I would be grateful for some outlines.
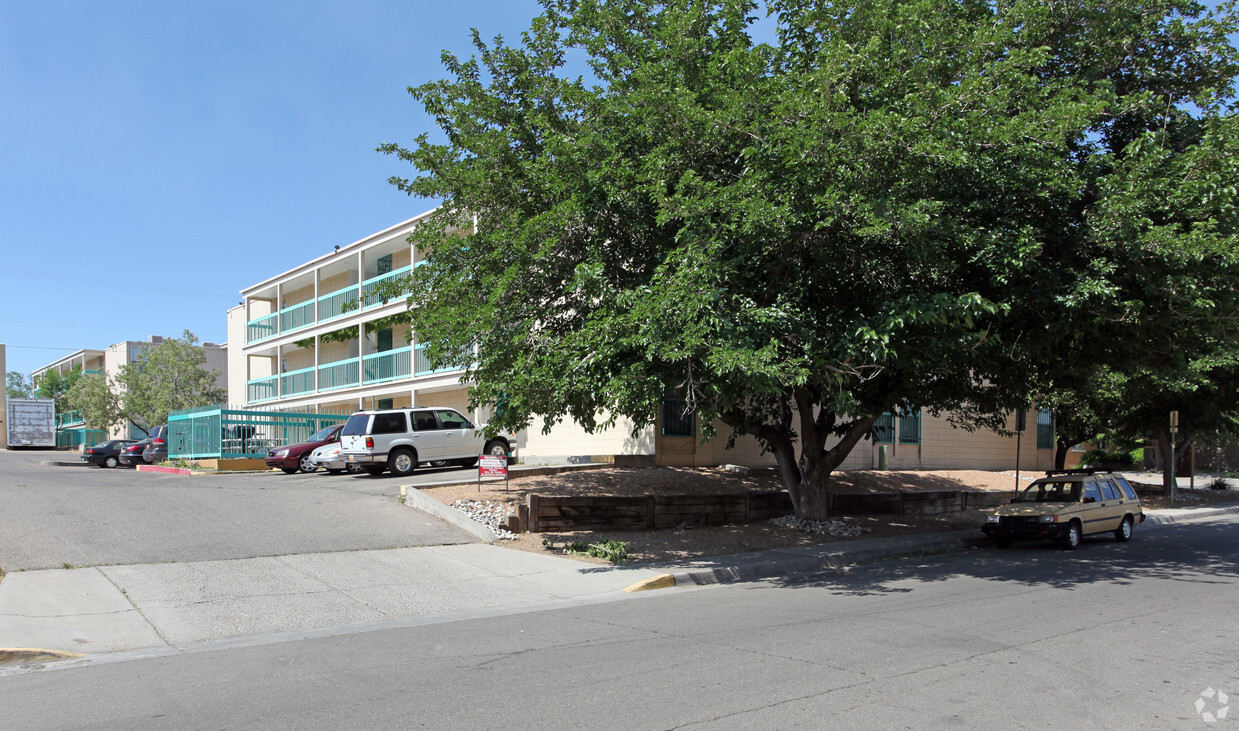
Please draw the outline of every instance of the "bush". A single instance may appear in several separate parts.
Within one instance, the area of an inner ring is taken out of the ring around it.
[[[1133,465],[1136,461],[1135,455],[1131,452],[1104,452],[1100,450],[1090,450],[1083,455],[1081,459],[1081,465],[1091,466],[1100,465]]]

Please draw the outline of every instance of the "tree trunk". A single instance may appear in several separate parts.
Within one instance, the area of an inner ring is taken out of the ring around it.
[[[1176,479],[1181,473],[1177,467],[1182,458],[1192,446],[1193,439],[1185,436],[1179,441],[1175,443],[1173,453],[1171,451],[1170,436],[1169,432],[1163,432],[1158,435],[1157,443],[1158,455],[1162,470],[1163,480],[1163,494],[1169,497],[1172,483],[1171,464],[1176,465],[1174,473]]]
[[[825,459],[820,458],[816,460],[802,459],[805,467],[802,471],[799,488],[793,498],[796,516],[802,520],[825,521],[830,518],[830,508],[831,496],[829,490],[830,477],[832,471],[827,465]]]

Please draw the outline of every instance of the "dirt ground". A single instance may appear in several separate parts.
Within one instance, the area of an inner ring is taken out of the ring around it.
[[[785,547],[845,541],[857,538],[980,528],[985,510],[971,510],[939,515],[915,516],[839,514],[833,517],[862,530],[856,537],[809,533],[763,521],[755,523],[647,531],[586,531],[520,534],[513,540],[500,540],[497,545],[523,551],[562,553],[562,545],[575,540],[588,544],[605,538],[630,544],[630,563],[675,561]],[[545,495],[592,495],[705,494],[784,489],[777,473],[758,471],[743,475],[720,468],[610,468],[510,479],[506,492],[502,482],[462,485],[423,488],[422,492],[446,504],[465,499],[514,506],[525,501],[530,492]],[[1013,473],[972,470],[937,471],[851,471],[832,474],[832,490],[842,493],[869,493],[914,490],[966,490],[1013,493],[1017,481]],[[1239,491],[1181,490],[1179,507],[1239,501]],[[1162,497],[1141,498],[1148,509],[1168,506]],[[1040,474],[1021,473],[1020,485],[1025,486]],[[578,558],[592,563],[607,563],[601,559]],[[1145,484],[1151,488],[1160,486],[1151,479]],[[559,546],[553,549],[544,545],[544,540]]]

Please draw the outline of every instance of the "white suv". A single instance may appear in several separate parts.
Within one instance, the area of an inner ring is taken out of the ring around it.
[[[480,454],[510,455],[516,444],[515,434],[501,434],[487,440],[483,433],[484,425],[475,425],[454,409],[415,407],[357,412],[349,418],[340,434],[342,458],[350,465],[358,465],[369,474],[376,475],[388,469],[392,474],[403,476],[411,474],[419,464],[454,462],[465,468],[475,466]]]

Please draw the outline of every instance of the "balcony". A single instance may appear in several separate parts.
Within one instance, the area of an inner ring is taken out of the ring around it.
[[[359,371],[360,365],[359,359],[355,358],[348,359],[320,365],[317,370],[318,391],[322,392],[341,388],[354,387],[360,385]]]
[[[275,399],[279,397],[278,388],[279,376],[270,376],[268,377],[250,380],[247,384],[247,403],[253,403]]]
[[[280,395],[284,397],[316,392],[315,382],[316,368],[310,367],[284,373],[280,375]]]
[[[280,333],[286,333],[314,324],[316,320],[314,301],[308,301],[280,310]]]
[[[409,377],[412,373],[412,347],[398,349],[367,355],[362,358],[364,383],[369,384]]]
[[[251,343],[277,335],[279,331],[278,325],[279,315],[275,314],[266,316],[247,322],[247,342]]]
[[[359,297],[358,286],[355,284],[325,295],[318,297],[318,318],[320,322],[336,318],[346,314],[348,305],[357,301]]]
[[[431,375],[454,371],[463,369],[463,365],[449,365],[441,367],[437,369],[433,368],[430,361],[425,352],[426,345],[418,345],[416,349],[415,366],[414,375],[419,376]],[[467,361],[467,354],[462,354],[462,362]]]
[[[363,307],[369,307],[390,302],[375,292],[379,287],[386,283],[407,275],[412,271],[412,267],[406,266],[367,280],[362,283],[363,300]]]

